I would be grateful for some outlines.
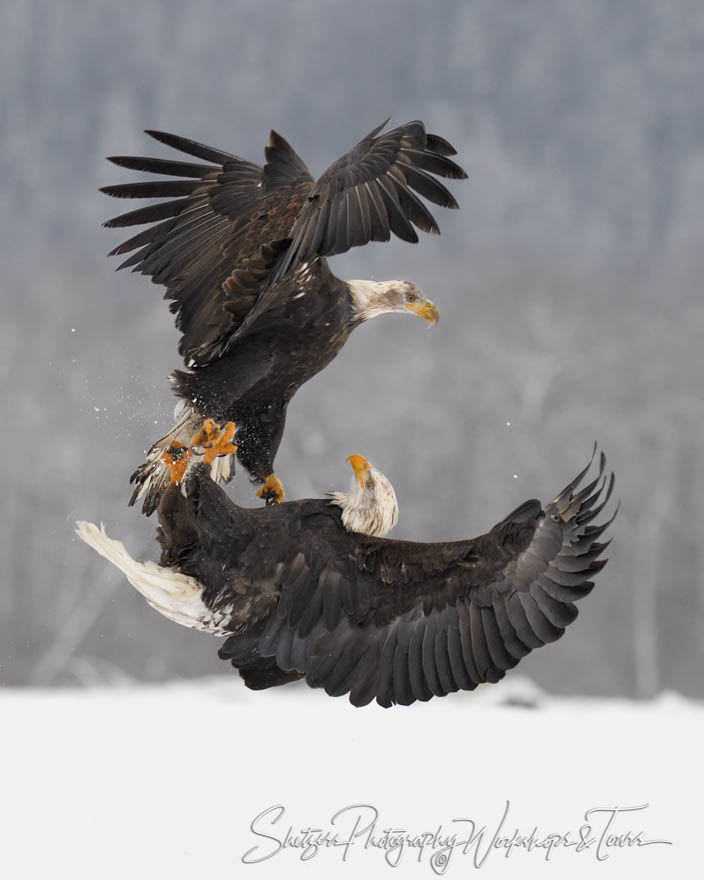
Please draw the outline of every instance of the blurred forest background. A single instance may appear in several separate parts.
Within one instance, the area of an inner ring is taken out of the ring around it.
[[[397,124],[417,117],[456,146],[470,180],[452,186],[462,211],[436,213],[443,237],[365,247],[332,261],[343,278],[409,278],[441,308],[438,327],[387,317],[358,330],[333,365],[304,387],[292,403],[277,466],[291,498],[348,486],[347,454],[362,451],[392,479],[402,508],[397,537],[433,540],[478,535],[527,497],[551,498],[583,466],[596,439],[608,454],[622,502],[608,564],[564,640],[524,660],[520,669],[553,691],[649,696],[666,687],[704,697],[704,451],[703,447],[704,9],[700,1],[526,0],[384,0],[269,0],[157,0],[123,5],[107,0],[5,0],[0,11],[0,257],[2,264],[0,343],[3,427],[0,616],[0,684],[51,685],[232,673],[216,657],[217,641],[167,622],[148,608],[123,577],[73,536],[75,518],[99,520],[136,555],[155,558],[154,523],[128,507],[128,477],[152,441],[170,427],[173,403],[165,377],[178,364],[175,329],[159,289],[140,276],[118,273],[104,255],[122,236],[99,225],[121,207],[96,190],[131,177],[103,161],[106,154],[168,154],[141,132],[145,127],[173,131],[259,161],[271,126],[282,132],[317,173],[391,112]],[[253,488],[241,478],[231,490],[239,501],[255,503]]]

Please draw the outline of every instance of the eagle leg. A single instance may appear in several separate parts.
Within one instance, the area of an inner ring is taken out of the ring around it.
[[[257,492],[257,497],[264,499],[268,507],[275,503],[280,503],[284,500],[285,494],[283,484],[279,478],[274,473],[270,473],[267,477],[265,482],[261,489]]]

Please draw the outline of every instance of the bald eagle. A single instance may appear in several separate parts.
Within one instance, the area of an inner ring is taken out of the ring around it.
[[[398,542],[381,536],[397,522],[396,499],[389,481],[362,456],[349,457],[354,473],[352,490],[323,499],[301,500],[253,510],[237,506],[210,477],[210,463],[199,463],[186,473],[183,492],[177,480],[165,492],[159,505],[161,564],[134,562],[123,546],[92,524],[79,523],[78,535],[118,567],[157,610],[174,621],[227,638],[218,655],[230,661],[250,688],[261,689],[301,679],[333,696],[348,694],[351,704],[361,707],[375,699],[381,706],[406,705],[459,690],[471,690],[482,682],[497,682],[531,650],[558,639],[578,614],[574,602],[591,592],[594,577],[606,563],[600,557],[608,544],[599,540],[613,519],[594,523],[612,494],[614,478],[606,473],[603,453],[595,479],[578,491],[591,463],[544,508],[536,499],[525,502],[485,534],[473,539],[441,543]]]
[[[388,119],[333,164],[316,180],[285,139],[272,130],[263,167],[217,149],[171,134],[148,130],[150,137],[207,163],[117,155],[108,160],[125,168],[180,178],[121,184],[101,189],[117,198],[164,198],[169,200],[135,210],[105,222],[107,227],[149,226],[111,251],[111,255],[136,251],[117,268],[130,267],[164,286],[182,336],[178,347],[188,369],[174,371],[169,379],[181,402],[173,429],[153,445],[146,461],[130,478],[136,485],[130,504],[143,496],[143,512],[152,514],[170,478],[160,456],[174,441],[185,443],[205,417],[238,423],[238,459],[256,482],[263,484],[258,494],[269,502],[284,500],[283,484],[274,473],[274,459],[282,437],[287,406],[296,391],[334,359],[355,327],[382,313],[416,314],[433,324],[439,319],[436,306],[408,281],[343,281],[331,273],[325,258],[371,241],[388,241],[392,233],[407,242],[419,241],[414,228],[438,234],[437,223],[416,193],[434,204],[456,209],[457,201],[435,177],[462,179],[467,174],[448,157],[457,152],[444,138],[428,133],[418,120],[380,134]],[[213,478],[229,480],[232,472],[232,456],[224,456],[214,464]]]

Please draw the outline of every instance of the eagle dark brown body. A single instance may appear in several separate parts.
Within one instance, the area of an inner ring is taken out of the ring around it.
[[[264,482],[273,469],[274,458],[284,430],[286,407],[298,388],[327,366],[337,356],[356,324],[341,290],[344,284],[334,277],[323,261],[317,261],[310,274],[315,276],[316,291],[304,296],[310,296],[308,303],[294,297],[300,289],[295,276],[288,275],[278,286],[280,297],[258,322],[255,329],[243,341],[212,362],[190,372],[175,370],[171,381],[178,396],[193,403],[199,413],[213,414],[217,422],[234,421],[237,425],[238,459],[251,475]]]

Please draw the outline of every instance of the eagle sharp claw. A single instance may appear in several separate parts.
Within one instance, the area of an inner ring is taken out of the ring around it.
[[[161,456],[161,460],[168,469],[170,473],[170,483],[178,485],[182,482],[190,460],[191,454],[191,449],[178,441],[174,441],[169,447],[165,449]]]
[[[280,503],[284,500],[285,494],[283,484],[279,478],[274,473],[270,473],[266,479],[265,483],[257,493],[257,497],[264,499],[267,506]]]
[[[222,429],[213,419],[205,419],[201,428],[191,440],[191,448],[195,450],[198,446],[204,450],[203,462],[207,464],[212,464],[216,457],[237,453],[238,446],[232,442],[236,429],[235,423],[229,420]]]

